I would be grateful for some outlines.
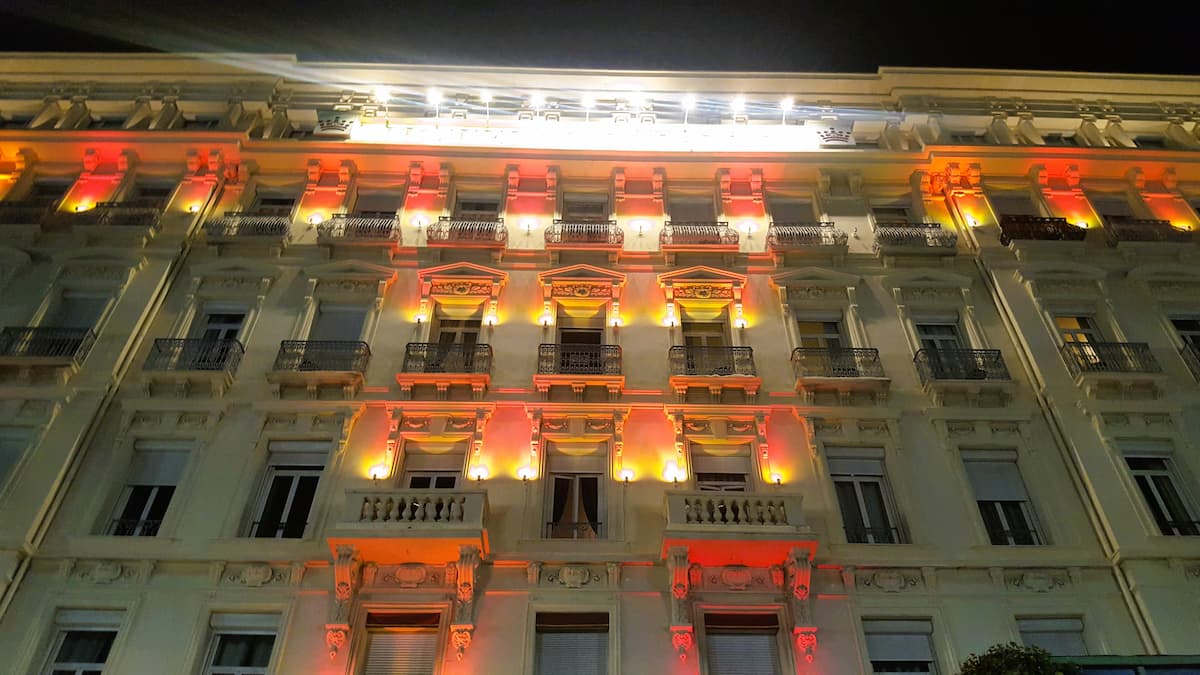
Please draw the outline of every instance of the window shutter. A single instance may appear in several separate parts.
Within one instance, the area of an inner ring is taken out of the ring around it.
[[[55,616],[55,625],[61,628],[116,628],[121,625],[124,614],[123,610],[83,609],[59,609]]]
[[[1018,627],[1023,643],[1027,646],[1037,646],[1056,656],[1076,656],[1087,655],[1087,649],[1083,639],[1083,621],[1077,618],[1058,618],[1056,619],[1018,619]]]
[[[869,657],[873,661],[934,661],[930,640],[932,626],[929,621],[913,620],[867,620],[863,622]]]
[[[148,485],[169,486],[177,485],[186,465],[190,443],[166,443],[137,443],[131,463],[128,481],[130,485]]]
[[[432,675],[436,663],[438,635],[436,631],[405,631],[403,632],[371,632],[364,675]]]
[[[717,456],[700,453],[695,453],[692,458],[692,473],[725,473],[749,475],[750,458],[745,455]]]
[[[552,472],[577,473],[598,473],[602,474],[607,472],[607,455],[606,448],[599,444],[595,445],[593,450],[585,454],[576,454],[576,452],[584,449],[581,444],[577,446],[572,444],[572,455],[561,452],[554,452],[555,447],[547,456],[547,471]]]
[[[883,476],[885,472],[883,462],[876,459],[844,458],[833,457],[829,459],[829,469],[831,474],[840,475]]]
[[[357,341],[361,339],[367,310],[366,306],[340,305],[328,305],[322,304],[309,332],[308,341]]]
[[[464,455],[459,453],[441,453],[437,454],[414,452],[408,452],[404,458],[404,469],[410,471],[458,471],[462,469],[464,464]]]
[[[541,675],[607,675],[608,637],[607,632],[537,632],[537,655],[536,674]]]
[[[269,464],[273,466],[324,466],[331,446],[330,441],[272,441],[269,446],[270,458]]]
[[[217,631],[235,631],[273,633],[279,626],[279,614],[263,613],[213,613],[210,618],[210,627]]]
[[[710,633],[706,634],[708,666],[709,675],[764,675],[780,673],[780,659],[778,641],[775,634],[764,632],[747,632],[743,633]]]
[[[964,454],[964,466],[977,501],[1029,501],[1015,460],[992,460],[974,459]]]

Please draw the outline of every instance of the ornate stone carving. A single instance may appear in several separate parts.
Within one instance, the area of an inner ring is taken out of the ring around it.
[[[373,296],[377,294],[380,285],[378,280],[368,279],[320,279],[316,287],[316,293],[321,294],[357,294]]]
[[[1067,582],[1067,576],[1063,573],[1055,571],[1039,570],[1014,573],[1007,574],[1005,578],[1007,586],[1011,589],[1017,589],[1040,593],[1048,592],[1065,586]]]
[[[841,420],[833,420],[825,418],[813,418],[812,423],[813,431],[819,434],[838,435],[843,432],[843,426]]]
[[[432,283],[429,295],[475,296],[491,296],[493,289],[493,283],[489,281],[484,282],[472,281],[441,281]]]
[[[1067,298],[1090,298],[1098,295],[1098,289],[1095,281],[1085,280],[1061,279],[1057,280],[1047,279],[1040,279],[1035,282],[1035,288],[1039,297]]]
[[[98,561],[87,571],[80,575],[81,578],[96,584],[107,584],[122,578],[127,572],[121,563],[114,561]]]
[[[731,590],[746,590],[752,582],[754,577],[750,568],[738,565],[740,566],[729,566],[722,569],[720,573],[720,581]]]
[[[230,581],[246,586],[253,587],[260,587],[274,581],[276,577],[276,572],[270,565],[264,564],[252,564],[245,567],[238,572],[230,575]]]
[[[61,272],[60,277],[66,279],[83,279],[91,281],[106,281],[124,283],[129,276],[129,266],[114,264],[72,264],[68,263]]]
[[[541,574],[542,563],[534,561],[527,564],[526,568],[527,580],[529,584],[536,585],[539,583]]]
[[[620,563],[616,562],[605,563],[609,586],[614,589],[619,587],[621,582],[621,575],[622,567]]]
[[[548,576],[549,581],[558,583],[569,588],[579,588],[592,583],[600,581],[600,575],[593,572],[585,566],[571,565],[560,567],[556,572]]]
[[[692,626],[674,626],[671,628],[672,642],[672,646],[681,661],[685,661],[688,653],[694,646],[694,636]]]
[[[917,586],[919,582],[918,572],[914,570],[883,569],[872,571],[860,571],[856,576],[858,588],[876,590],[887,593],[898,593]]]
[[[471,642],[473,633],[473,626],[453,626],[450,641],[455,651],[456,659],[460,661]]]
[[[556,298],[611,298],[613,293],[613,287],[610,281],[602,282],[573,282],[553,283],[551,290],[551,297]]]
[[[953,287],[928,286],[926,287],[912,287],[904,288],[902,292],[905,302],[917,304],[950,304],[962,302],[962,289]]]
[[[456,570],[455,579],[456,588],[455,605],[455,617],[456,623],[473,623],[474,603],[476,588],[476,572],[480,562],[480,552],[477,547],[464,545],[459,547],[459,558],[454,565]]]
[[[799,653],[803,655],[806,662],[811,663],[813,662],[817,645],[817,629],[814,627],[801,627],[797,626],[795,630],[796,647]]]
[[[328,652],[331,660],[335,658],[339,652],[346,644],[348,640],[348,627],[336,626],[327,626],[326,634],[325,638]]]
[[[265,422],[266,429],[286,429],[294,427],[297,423],[297,416],[293,414],[280,414],[276,415],[268,415]]]
[[[351,604],[358,589],[361,560],[356,549],[352,546],[342,545],[337,547],[334,565],[335,589],[335,602],[333,614],[335,620],[344,622],[348,620]]]
[[[687,604],[687,600],[691,586],[691,577],[688,556],[688,551],[686,547],[677,546],[669,548],[667,559],[672,599],[672,626],[688,626],[689,630],[691,625]]]
[[[734,291],[732,285],[700,284],[673,285],[673,298],[678,299],[719,299],[730,300],[734,299]]]
[[[430,417],[415,417],[405,416],[402,420],[401,425],[404,430],[411,431],[428,431],[430,426],[431,421]]]
[[[421,564],[402,564],[384,572],[381,578],[383,582],[393,584],[402,588],[414,588],[426,582],[430,576],[428,568]]]
[[[705,434],[710,433],[710,423],[706,420],[687,420],[684,424],[687,431],[698,434]]]
[[[807,626],[812,624],[812,616],[810,600],[811,576],[812,567],[809,552],[799,548],[792,548],[784,564],[786,575],[786,589],[796,625],[803,625]]]
[[[947,434],[951,437],[959,437],[971,435],[975,432],[975,423],[970,421],[947,421],[946,426]]]

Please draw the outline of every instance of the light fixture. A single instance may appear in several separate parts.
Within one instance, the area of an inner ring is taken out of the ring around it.
[[[486,104],[490,104],[493,100],[493,96],[490,90],[481,90],[479,95],[480,101]]]
[[[781,474],[777,472],[772,472],[770,475],[771,481],[777,486],[782,484],[783,479]]]
[[[414,321],[418,324],[422,324],[426,319],[424,314],[419,313],[414,316]]]
[[[201,207],[199,203],[194,203],[189,205],[187,209],[189,213],[197,213],[200,211]]]
[[[388,467],[382,463],[373,465],[369,470],[368,475],[374,482],[385,478],[388,476]]]
[[[518,469],[517,474],[520,479],[527,482],[533,478],[535,474],[533,468],[529,466],[525,466]]]
[[[413,216],[410,220],[410,224],[416,228],[420,228],[424,227],[429,224],[428,218],[420,214],[418,214]]]
[[[794,103],[794,98],[790,96],[787,96],[781,99],[780,104],[781,109],[786,112],[792,110]]]
[[[389,87],[385,85],[377,85],[373,92],[375,100],[380,103],[387,103],[391,97],[391,91]]]
[[[498,320],[496,314],[489,314],[484,317],[483,323],[487,326],[492,327],[498,324]]]
[[[747,219],[739,222],[738,226],[740,230],[744,233],[748,235],[752,234],[756,229],[756,223],[752,220]]]
[[[738,329],[745,329],[747,326],[747,321],[743,318],[737,318],[734,322],[735,327]]]
[[[1088,229],[1088,225],[1085,221],[1081,221],[1077,223],[1076,222],[1076,226],[1081,229]]]
[[[643,236],[650,226],[650,222],[646,219],[639,218],[631,221],[630,225],[631,225],[638,237]]]
[[[82,203],[78,204],[74,207],[74,211],[78,213],[79,212],[83,212],[89,210],[92,205],[86,202]]]
[[[544,312],[539,319],[541,326],[545,328],[550,326],[552,323],[552,318],[550,314]]]
[[[736,113],[740,113],[744,111],[745,107],[745,99],[743,95],[735,96],[731,103],[731,109]]]
[[[532,218],[526,218],[521,220],[521,227],[527,234],[532,232],[533,230],[537,228],[537,220]]]
[[[620,471],[619,476],[622,481],[627,484],[633,479],[634,475],[633,469],[625,468]]]
[[[584,94],[581,100],[582,104],[586,110],[590,110],[596,106],[596,99],[595,94]]]
[[[633,92],[628,95],[626,100],[630,107],[639,110],[645,108],[646,103],[646,99],[644,94],[640,92]]]
[[[470,478],[478,482],[482,481],[488,478],[489,473],[487,468],[485,466],[477,465],[472,467],[469,473]]]
[[[620,328],[623,324],[622,318],[618,316],[614,316],[611,321],[611,326],[615,328]]]
[[[545,106],[546,102],[544,94],[540,92],[533,92],[530,97],[530,104],[533,109],[539,109]]]
[[[438,106],[443,101],[443,97],[440,91],[435,88],[429,88],[426,93],[427,102],[431,105]]]
[[[968,215],[966,219],[968,226],[973,228],[979,226],[978,220],[973,216]]]
[[[677,484],[686,477],[686,473],[673,460],[666,463],[663,474],[665,479]]]
[[[309,215],[307,219],[307,223],[312,226],[318,225],[324,221],[324,216],[320,213],[314,213]]]
[[[683,110],[688,111],[692,110],[695,107],[697,100],[696,96],[693,94],[686,94],[682,99],[681,103]]]

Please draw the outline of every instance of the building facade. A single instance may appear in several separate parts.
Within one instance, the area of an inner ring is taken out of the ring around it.
[[[1200,673],[1200,251],[1200,78],[906,69],[863,75],[656,73],[320,64],[271,55],[10,55],[0,57],[0,560],[0,649],[10,673],[942,673],[997,642],[1033,643],[1100,673]]]

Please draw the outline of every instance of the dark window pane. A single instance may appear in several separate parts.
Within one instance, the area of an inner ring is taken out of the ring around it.
[[[866,543],[865,527],[859,507],[854,483],[849,481],[835,481],[835,487],[848,541],[852,543]]]
[[[275,638],[275,635],[258,635],[226,634],[219,637],[218,646],[211,665],[222,666],[266,667],[269,663]]]
[[[284,511],[291,488],[292,483],[295,477],[289,476],[276,476],[273,480],[266,499],[255,535],[259,537],[275,537],[284,516]]]
[[[72,630],[66,632],[61,646],[55,659],[56,663],[92,663],[101,664],[105,662],[116,636],[116,631],[80,631]]]
[[[319,480],[319,476],[301,476],[296,490],[283,532],[283,538],[299,538],[303,537],[304,532]]]

